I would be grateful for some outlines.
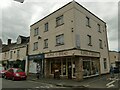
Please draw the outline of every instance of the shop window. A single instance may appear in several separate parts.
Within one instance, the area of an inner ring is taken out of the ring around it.
[[[54,74],[55,70],[58,70],[61,76],[61,62],[57,61],[59,62],[51,62],[51,74]]]
[[[84,70],[83,75],[85,76],[89,76],[90,74],[90,61],[83,61],[83,68]]]
[[[63,75],[66,75],[66,62],[63,62]]]
[[[104,69],[107,69],[107,62],[106,58],[102,59],[105,61],[103,61],[104,65],[103,63],[104,66]]]
[[[73,71],[73,76],[75,76],[75,60],[72,65]]]

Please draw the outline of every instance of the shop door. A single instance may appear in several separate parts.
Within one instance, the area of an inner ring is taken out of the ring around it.
[[[72,66],[71,62],[67,62],[68,64],[68,79],[72,79]]]

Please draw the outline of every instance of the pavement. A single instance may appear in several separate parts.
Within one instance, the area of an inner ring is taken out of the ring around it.
[[[89,78],[81,80],[81,81],[72,80],[71,78],[71,80],[65,79],[58,79],[48,78],[44,78],[36,79],[36,75],[29,75],[27,79],[28,80],[32,80],[33,81],[45,83],[55,85],[61,87],[70,87],[85,88],[107,88],[108,87],[107,84],[111,82],[111,80],[112,82],[114,78],[112,79],[111,79],[109,74],[105,74],[107,75],[103,75]],[[117,78],[117,75],[116,76]]]

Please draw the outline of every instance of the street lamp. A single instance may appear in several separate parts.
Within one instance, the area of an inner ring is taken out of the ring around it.
[[[23,0],[13,0],[21,3],[22,3],[25,1]]]

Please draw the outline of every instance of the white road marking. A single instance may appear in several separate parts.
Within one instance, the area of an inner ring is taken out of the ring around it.
[[[116,81],[112,81],[107,84],[105,85],[108,86],[114,83]]]
[[[115,86],[112,84],[110,85],[106,88],[110,88]]]

